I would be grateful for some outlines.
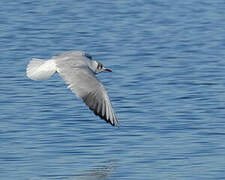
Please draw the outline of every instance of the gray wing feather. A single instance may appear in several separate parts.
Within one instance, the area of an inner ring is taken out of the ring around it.
[[[57,71],[59,74],[64,80],[68,85],[68,89],[69,88],[75,93],[78,98],[82,98],[86,105],[97,115],[103,119],[107,122],[114,126],[119,124],[114,111],[111,104],[109,97],[106,90],[99,80],[96,77],[93,72],[89,69],[87,65],[78,63],[75,61],[70,61],[70,59],[64,60],[60,59],[62,60],[56,60]]]
[[[95,76],[91,70],[89,69],[87,64],[88,62],[87,58],[83,57],[72,58],[70,57],[60,59],[56,59],[56,63],[57,71],[59,74],[64,80],[68,85],[68,89],[69,88],[76,94],[78,98],[82,98],[83,97],[94,89],[100,83]]]
[[[82,98],[86,105],[97,115],[103,119],[108,123],[109,123],[114,126],[120,125],[119,124],[114,111],[106,91],[102,84],[93,91],[88,94],[84,97]],[[106,112],[105,110],[106,108]]]

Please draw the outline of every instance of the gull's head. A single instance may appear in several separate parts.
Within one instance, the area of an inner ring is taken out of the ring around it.
[[[97,61],[93,61],[94,68],[94,72],[97,74],[104,71],[112,72],[113,71],[109,69],[104,67],[103,64]]]
[[[92,69],[92,71],[95,71],[93,72],[97,74],[104,71],[112,72],[113,71],[109,69],[104,67],[103,64],[97,61],[93,60],[91,55],[87,53],[83,53],[82,55],[83,55],[91,61],[90,65],[89,66],[90,69]]]

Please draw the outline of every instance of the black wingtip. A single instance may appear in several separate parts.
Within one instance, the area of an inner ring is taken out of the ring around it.
[[[113,126],[118,126],[119,128],[120,125],[117,119],[113,120],[115,121],[110,121],[110,119],[107,119],[107,118],[106,114],[103,115],[97,112],[96,110],[89,107],[89,109],[93,111],[95,115],[100,117],[101,119],[105,120],[105,121]]]
[[[99,104],[98,105],[98,100],[94,98],[96,97],[91,93],[88,94],[88,95],[82,98],[84,102],[89,108],[90,110],[94,112],[95,115],[100,117],[100,118],[104,120],[108,123],[109,123],[113,126],[119,126],[119,123],[116,117],[115,116],[114,114],[113,120],[112,118],[111,120],[109,116],[108,119],[105,111],[103,115],[102,112],[103,111],[98,112],[98,108]],[[94,102],[96,103],[93,103]]]
[[[118,126],[119,128],[120,125],[118,121],[117,122],[117,118],[116,120],[112,122],[112,120],[111,122],[109,118],[108,120],[106,114],[103,115],[97,112],[97,110],[88,106],[90,110],[94,112],[95,115],[100,117],[101,119],[105,120],[105,121],[113,126]]]

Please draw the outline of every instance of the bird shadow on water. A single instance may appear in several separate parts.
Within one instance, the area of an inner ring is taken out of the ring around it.
[[[111,180],[112,177],[113,179],[113,174],[115,173],[116,167],[116,162],[118,161],[112,160],[108,160],[110,161],[106,161],[98,163],[98,165],[93,166],[84,170],[79,171],[75,172],[71,172],[70,174],[65,175],[61,175],[51,174],[33,177],[32,177],[28,180],[38,180],[51,179],[68,180]]]
[[[111,177],[112,177],[113,173],[115,173],[116,167],[116,160],[108,160],[110,161],[105,161],[95,166],[83,171],[77,172],[75,172],[74,176],[75,176],[74,180],[105,180]]]

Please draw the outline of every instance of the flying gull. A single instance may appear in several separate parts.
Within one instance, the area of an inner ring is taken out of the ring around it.
[[[118,126],[119,124],[108,95],[106,90],[100,81],[96,77],[95,75],[101,72],[105,71],[112,72],[111,70],[106,68],[98,61],[92,60],[92,56],[87,53],[80,51],[69,51],[56,56],[54,56],[50,59],[46,60],[33,58],[29,63],[26,70],[26,73],[29,78],[36,81],[40,80],[44,80],[50,78],[56,71],[62,77],[70,89],[75,93],[78,98],[83,100],[86,105],[97,115],[108,123],[114,126]]]

